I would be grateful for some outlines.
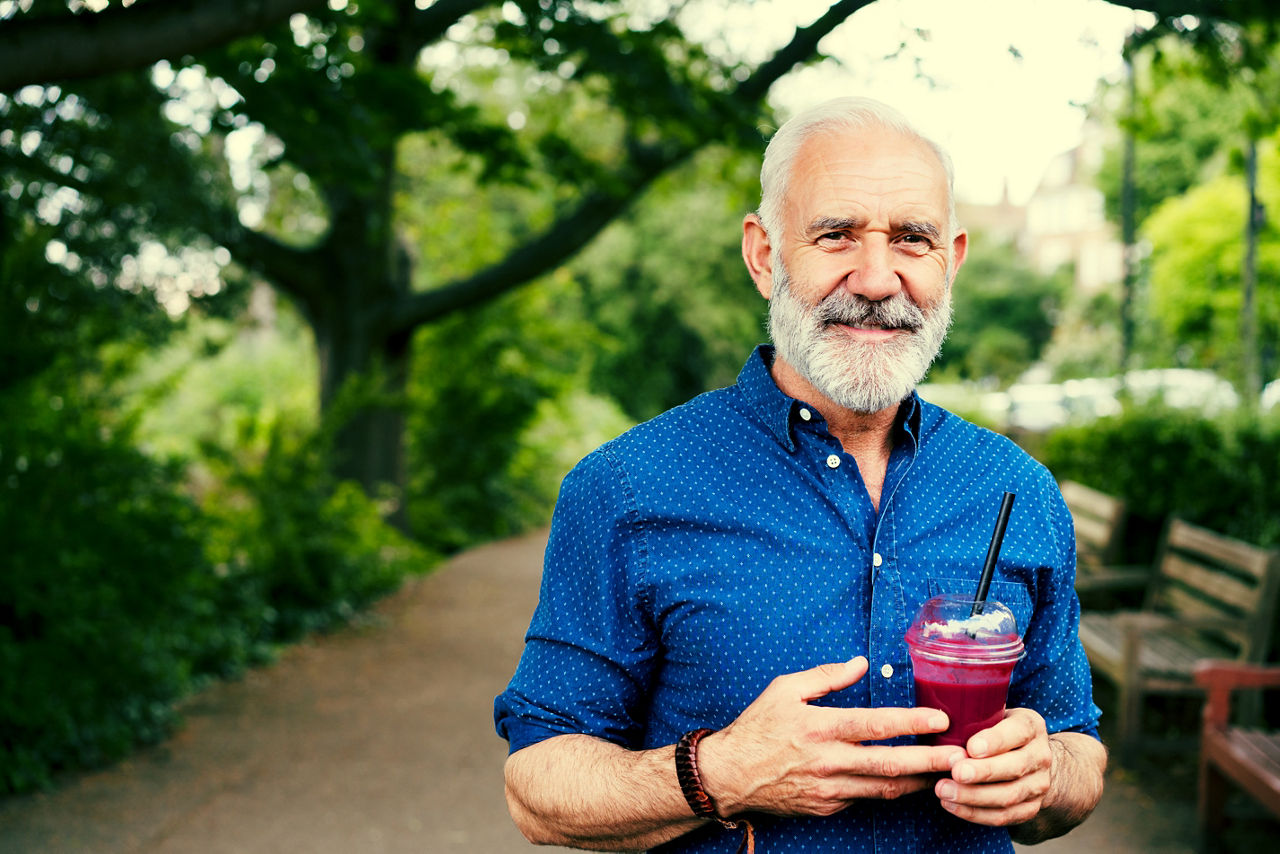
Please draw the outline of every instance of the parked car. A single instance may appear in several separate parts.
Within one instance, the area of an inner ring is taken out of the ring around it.
[[[1196,409],[1210,416],[1239,406],[1239,395],[1229,382],[1208,371],[1189,369],[1152,369],[1131,371],[1125,375],[1124,385],[1135,401],[1141,403],[1160,400],[1170,407]]]
[[[1263,389],[1260,399],[1260,411],[1267,412],[1273,409],[1280,407],[1280,378],[1267,384]]]

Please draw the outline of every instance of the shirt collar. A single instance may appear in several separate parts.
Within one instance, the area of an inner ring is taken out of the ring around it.
[[[789,453],[796,453],[797,447],[792,431],[792,425],[801,418],[798,413],[805,404],[784,394],[777,386],[770,372],[776,351],[772,345],[762,344],[757,346],[740,372],[737,381],[737,387],[758,418]],[[919,430],[921,418],[921,405],[917,393],[913,391],[900,405],[895,422],[895,442],[908,437],[918,445]],[[821,417],[814,411],[814,418]]]

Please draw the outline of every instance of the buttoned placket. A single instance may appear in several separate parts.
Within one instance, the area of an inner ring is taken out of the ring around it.
[[[872,672],[879,675],[870,684],[871,703],[875,707],[910,706],[912,696],[912,677],[902,632],[906,622],[904,584],[900,573],[902,569],[896,559],[895,512],[894,497],[914,464],[917,448],[913,439],[908,438],[893,449],[885,482],[889,487],[882,495],[871,551],[871,611],[869,623],[868,652]]]
[[[855,542],[865,544],[861,559],[869,562],[865,569],[871,580],[871,597],[866,646],[870,669],[866,680],[872,707],[909,706],[912,698],[911,671],[905,656],[902,628],[906,624],[904,587],[896,560],[894,496],[914,464],[917,448],[914,438],[909,436],[895,446],[891,455],[879,512],[866,528],[852,528]],[[853,499],[850,487],[858,470],[856,464],[822,422],[804,405],[793,410],[810,441],[815,443],[810,453],[816,454],[820,480],[831,485],[828,493],[841,509],[841,515],[855,526],[867,520],[859,517],[867,510],[863,504]]]

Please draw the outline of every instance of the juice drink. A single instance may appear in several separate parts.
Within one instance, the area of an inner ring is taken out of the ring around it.
[[[1012,613],[1000,603],[988,599],[975,614],[975,602],[969,597],[944,593],[924,603],[905,636],[911,657],[916,687],[916,705],[944,710],[950,720],[950,726],[945,732],[921,737],[921,742],[945,745],[964,745],[973,734],[998,722],[1003,716],[1009,683],[1014,667],[1023,654],[1023,645]]]

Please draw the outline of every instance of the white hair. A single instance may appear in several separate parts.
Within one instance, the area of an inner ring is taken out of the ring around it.
[[[884,103],[867,97],[848,96],[829,100],[801,112],[783,124],[771,138],[765,150],[760,176],[762,196],[758,214],[766,234],[777,235],[781,227],[783,205],[795,160],[804,143],[815,136],[839,130],[859,130],[874,127],[895,131],[925,144],[938,158],[946,173],[949,228],[953,237],[959,230],[954,197],[954,168],[950,157],[942,147],[916,130],[901,113]]]

